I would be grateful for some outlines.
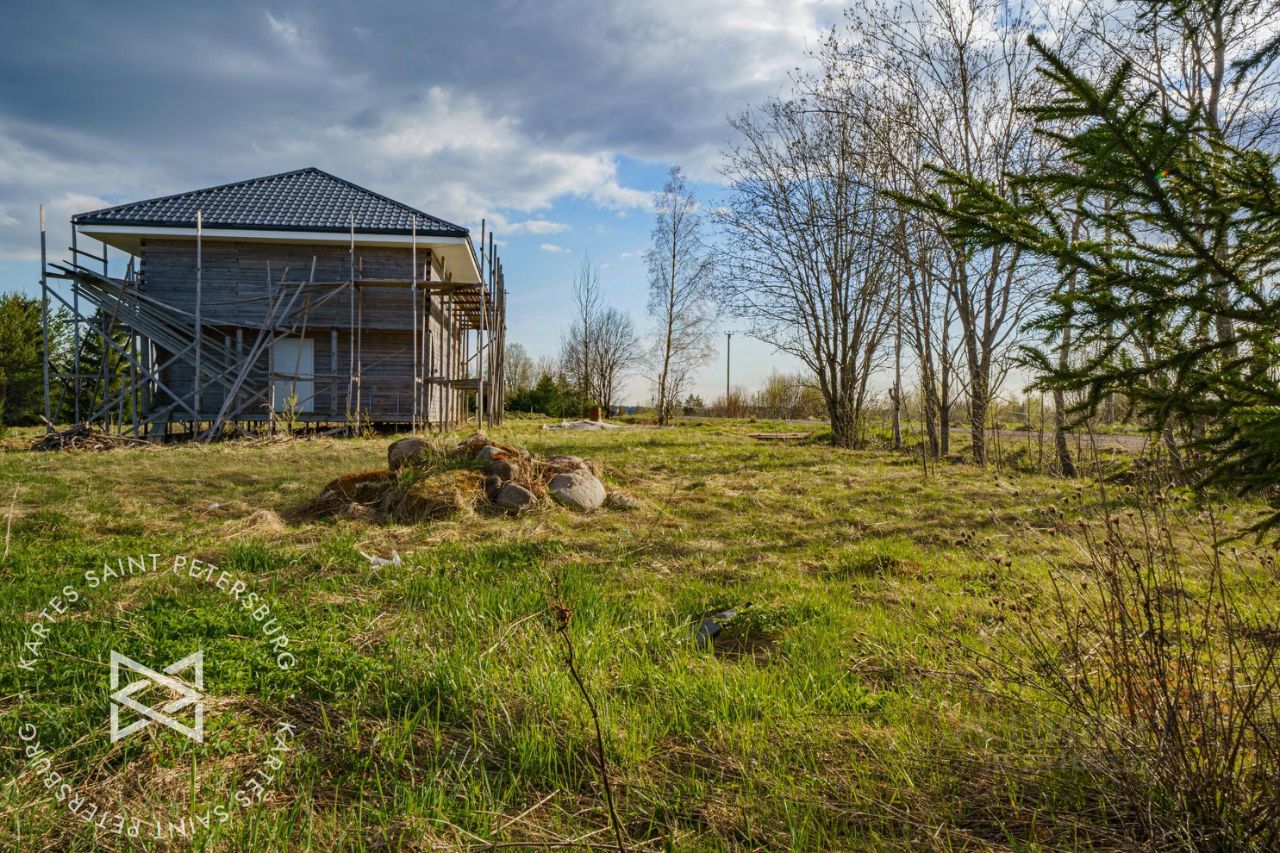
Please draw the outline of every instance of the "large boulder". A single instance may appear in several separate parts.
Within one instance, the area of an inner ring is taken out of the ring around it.
[[[475,433],[459,442],[454,449],[459,453],[469,457],[473,457],[483,448],[489,445],[489,439],[482,433]]]
[[[504,482],[512,480],[517,478],[520,472],[518,461],[509,459],[500,458],[489,461],[485,468],[486,474],[497,477]]]
[[[388,467],[392,472],[409,465],[419,460],[431,450],[431,444],[425,438],[411,436],[394,441],[388,448]]]
[[[495,500],[504,483],[502,479],[493,475],[488,475],[483,478],[482,486],[489,500]]]
[[[555,476],[549,483],[548,488],[553,498],[562,504],[583,511],[592,511],[599,508],[605,501],[606,491],[600,480],[587,470],[573,470]]]
[[[499,491],[494,499],[495,504],[505,509],[518,512],[532,505],[535,500],[534,494],[526,488],[514,482],[507,482]]]
[[[557,473],[566,473],[576,470],[589,470],[587,463],[581,458],[577,456],[567,455],[554,455],[546,458],[543,462],[548,468]]]

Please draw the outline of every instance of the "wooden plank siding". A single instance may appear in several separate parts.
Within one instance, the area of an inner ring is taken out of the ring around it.
[[[324,304],[316,303],[348,281],[351,261],[347,246],[226,241],[204,238],[201,263],[204,352],[221,354],[223,361],[242,364],[265,322],[271,297],[279,297],[281,278],[290,283],[277,311],[281,311],[299,283],[308,281],[314,257],[316,285],[305,290],[294,305],[292,320],[306,320],[306,337],[314,340],[314,420],[346,419],[352,350],[356,337],[351,326],[351,295],[345,289]],[[358,287],[356,313],[360,330],[358,410],[372,421],[408,422],[413,411],[412,310],[408,286]],[[174,308],[195,315],[196,248],[194,240],[147,240],[143,241],[139,257],[140,291]],[[461,359],[452,356],[462,353],[462,329],[441,311],[441,297],[435,295],[423,338],[430,345],[430,375],[463,378]],[[412,276],[412,252],[407,249],[356,246],[356,278],[409,280]],[[462,391],[432,388],[427,416],[432,423],[465,417]],[[178,395],[190,398],[194,371],[189,364],[175,364],[166,369],[162,381]],[[241,399],[268,388],[270,365],[269,351],[257,358]],[[216,417],[225,400],[225,388],[206,379],[202,389],[202,416]],[[440,281],[442,269],[427,249],[418,249],[418,279]],[[250,416],[265,416],[269,410],[269,394],[265,394],[244,413]],[[424,299],[420,293],[418,303],[419,321],[423,323]],[[167,404],[168,398],[155,400],[156,407]]]

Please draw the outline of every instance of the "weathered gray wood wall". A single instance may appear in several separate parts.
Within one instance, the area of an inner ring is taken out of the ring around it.
[[[287,290],[277,309],[278,315],[298,284],[309,280],[314,257],[316,285],[306,288],[295,303],[292,318],[300,326],[305,316],[305,337],[314,339],[314,417],[344,418],[351,400],[354,409],[374,420],[408,420],[413,410],[412,309],[408,287],[362,287],[356,295],[355,313],[360,345],[352,327],[352,298],[348,290],[320,303],[349,279],[352,262],[348,247],[228,241],[205,238],[201,253],[203,351],[221,353],[226,361],[243,363],[268,315],[270,302],[280,296],[282,279]],[[144,293],[191,315],[194,331],[196,256],[195,240],[145,240],[140,251],[140,286]],[[422,295],[418,298],[418,317],[424,328],[422,340],[430,346],[427,376],[463,377],[461,331],[441,310],[440,296],[434,297],[428,320]],[[413,274],[411,250],[356,246],[355,278],[409,280]],[[426,415],[433,422],[464,417],[461,391],[433,388]],[[176,395],[190,398],[194,370],[179,363],[166,369],[163,381]],[[240,400],[269,388],[270,358],[266,351],[256,361]],[[202,386],[202,414],[216,415],[225,402],[224,388],[207,380]],[[418,250],[419,279],[440,279],[428,249]],[[247,415],[266,415],[271,395],[264,392],[246,411]],[[353,346],[358,358],[356,395],[349,398]]]

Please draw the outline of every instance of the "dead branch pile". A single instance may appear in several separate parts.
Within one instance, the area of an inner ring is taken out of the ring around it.
[[[142,439],[111,434],[87,424],[77,424],[62,430],[53,429],[33,442],[31,450],[42,452],[67,451],[87,451],[100,452],[122,447],[150,447],[150,443]]]

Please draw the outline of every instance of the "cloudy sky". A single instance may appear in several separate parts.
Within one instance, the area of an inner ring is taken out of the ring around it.
[[[640,328],[646,327],[643,252],[649,242],[650,200],[671,162],[683,165],[709,204],[718,193],[718,153],[728,140],[727,115],[782,92],[822,30],[840,20],[840,4],[815,0],[432,0],[415,2],[251,3],[72,3],[44,0],[8,6],[0,36],[0,290],[32,290],[38,279],[37,204],[49,206],[51,252],[67,246],[67,218],[73,212],[313,165],[472,228],[485,216],[501,238],[511,294],[509,332],[536,356],[556,351],[573,273],[587,252],[601,264],[607,302],[630,311]],[[793,370],[766,346],[734,338],[734,384],[753,385],[776,364]],[[697,389],[710,396],[723,390],[723,355],[708,364]],[[638,379],[628,389],[636,402],[645,395]]]

